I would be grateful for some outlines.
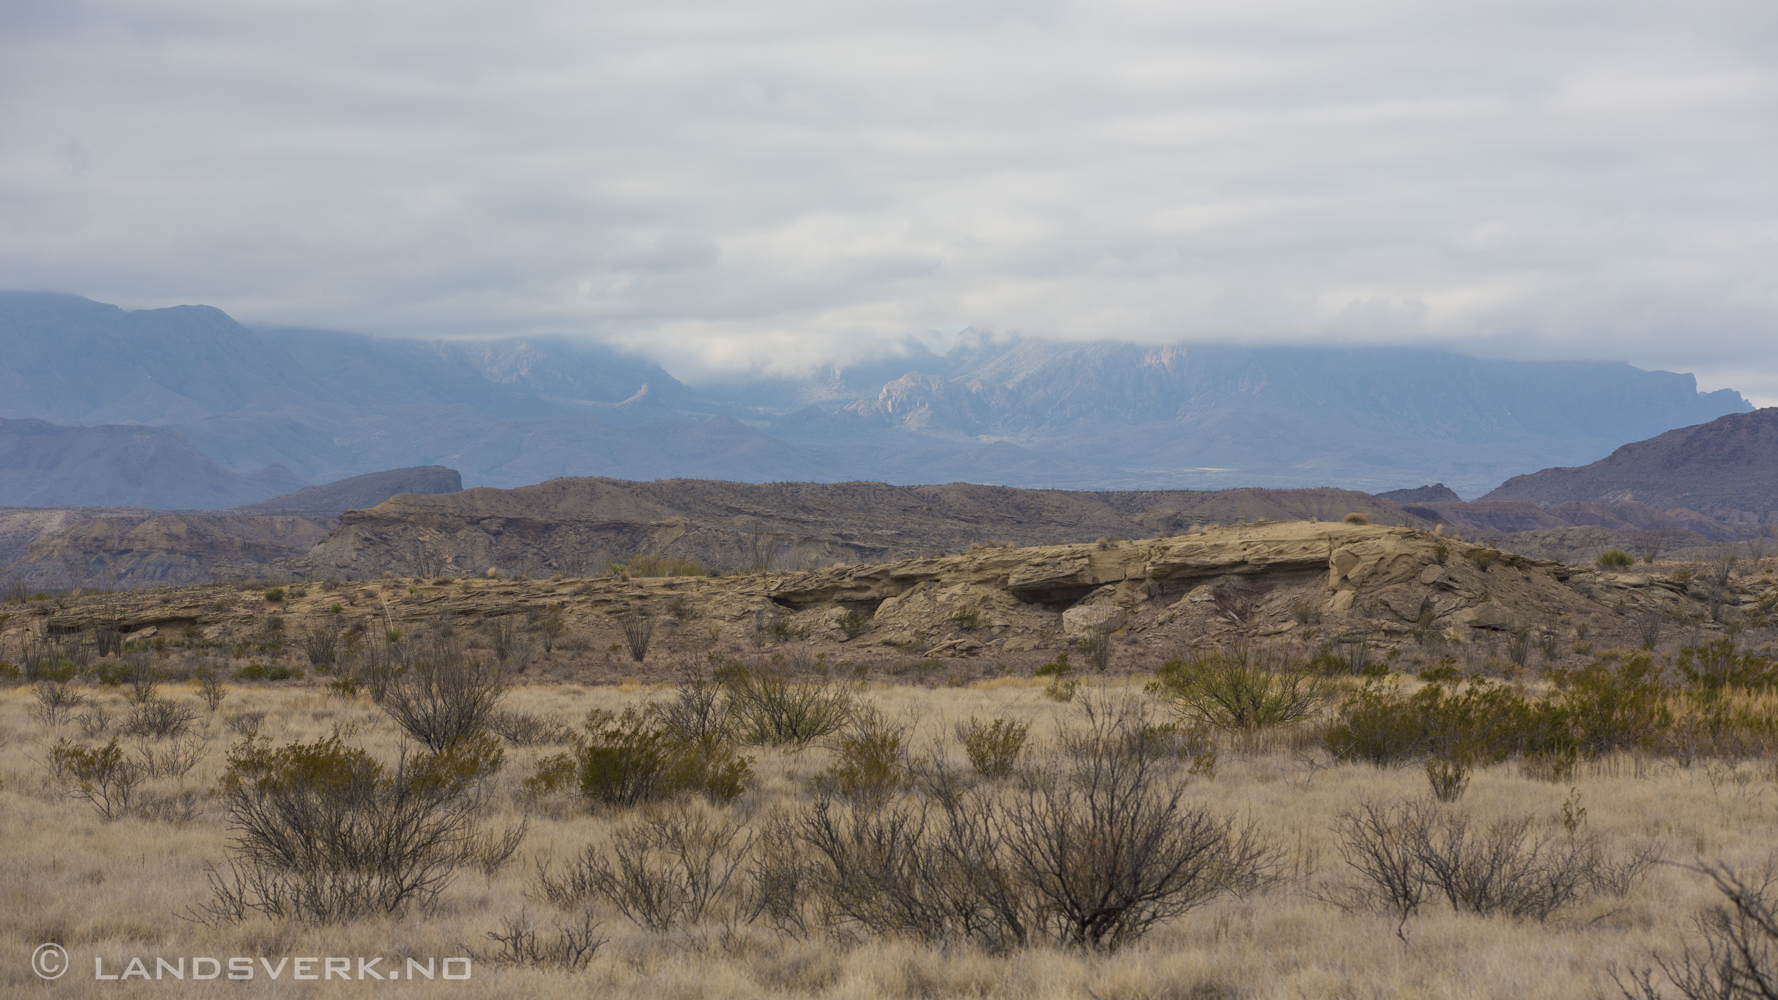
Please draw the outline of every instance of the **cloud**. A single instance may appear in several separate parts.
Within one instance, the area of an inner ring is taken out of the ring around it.
[[[419,335],[573,332],[644,348],[687,377],[736,367],[778,370],[896,350],[910,332],[968,326],[1053,338],[1433,343],[1510,356],[1610,357],[1690,371],[1778,400],[1778,183],[1778,66],[1778,10],[1768,3],[1481,2],[913,2],[411,3],[14,0],[0,19],[0,273],[11,288],[56,288],[134,307],[204,301],[249,320]]]

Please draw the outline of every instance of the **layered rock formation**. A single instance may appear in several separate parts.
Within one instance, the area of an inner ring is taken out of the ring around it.
[[[581,650],[602,650],[623,641],[623,622],[642,617],[654,622],[658,646],[757,648],[786,644],[842,651],[845,656],[989,656],[1055,649],[1094,629],[1110,629],[1118,646],[1165,653],[1194,644],[1266,639],[1359,640],[1383,646],[1436,639],[1458,643],[1497,641],[1520,630],[1560,636],[1583,622],[1599,642],[1633,642],[1639,615],[1692,620],[1698,630],[1714,629],[1713,615],[1768,613],[1778,594],[1764,576],[1733,577],[1719,584],[1646,575],[1584,572],[1408,528],[1323,522],[1290,522],[1219,527],[1170,538],[1033,547],[981,547],[972,552],[798,573],[756,573],[730,576],[528,581],[475,577],[294,585],[282,603],[230,588],[185,588],[151,601],[110,594],[29,606],[8,624],[13,634],[71,634],[97,627],[184,633],[222,643],[275,633],[294,643],[312,627],[363,622],[379,637],[388,625],[409,631],[444,622],[471,633],[504,617],[530,627],[559,622],[555,640]]]

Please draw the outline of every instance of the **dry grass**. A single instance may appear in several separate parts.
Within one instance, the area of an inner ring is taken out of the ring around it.
[[[1363,799],[1395,804],[1428,793],[1423,770],[1332,764],[1309,736],[1274,731],[1243,735],[1221,747],[1214,773],[1193,775],[1190,802],[1253,825],[1281,852],[1280,880],[1243,896],[1223,895],[1110,956],[1039,945],[1003,956],[880,938],[847,943],[815,931],[800,941],[755,925],[649,933],[596,905],[603,945],[584,970],[477,961],[472,990],[446,983],[268,982],[98,983],[90,977],[96,955],[114,972],[131,957],[247,956],[488,956],[500,949],[486,936],[524,914],[544,939],[573,918],[535,895],[536,861],[573,859],[588,844],[608,845],[623,816],[592,813],[570,797],[527,798],[520,782],[556,746],[509,747],[490,825],[531,820],[517,862],[491,875],[463,869],[429,912],[319,927],[258,917],[218,927],[183,919],[208,899],[206,867],[223,862],[230,848],[221,805],[209,792],[222,778],[226,747],[240,739],[226,720],[263,711],[256,729],[277,744],[334,736],[388,761],[400,754],[402,731],[367,699],[343,700],[318,687],[234,685],[215,715],[203,710],[195,684],[168,684],[162,693],[199,709],[194,731],[210,739],[209,753],[182,778],[152,777],[141,792],[149,801],[187,801],[190,808],[106,822],[49,773],[50,748],[58,737],[82,738],[76,721],[45,725],[30,687],[0,690],[0,993],[20,995],[41,985],[28,969],[32,948],[59,940],[73,956],[72,972],[46,992],[56,996],[431,995],[525,996],[866,998],[956,996],[1117,1000],[1172,997],[1573,997],[1617,995],[1610,971],[1645,966],[1652,951],[1673,955],[1717,896],[1708,878],[1677,866],[1658,866],[1624,897],[1594,896],[1538,922],[1466,915],[1429,904],[1397,934],[1398,914],[1344,910],[1327,901],[1349,877],[1338,850],[1338,816]],[[1656,841],[1675,862],[1722,862],[1746,870],[1771,861],[1778,775],[1771,760],[1675,762],[1624,753],[1585,764],[1559,786],[1526,775],[1516,762],[1477,770],[1459,806],[1479,819],[1528,816],[1539,835],[1563,835],[1565,817],[1614,850]],[[915,756],[941,754],[967,772],[957,724],[973,718],[1028,722],[1036,753],[1046,752],[1061,725],[1077,724],[1079,706],[1044,699],[1041,681],[1001,679],[963,688],[871,686],[861,696],[889,717],[912,721]],[[752,747],[756,787],[722,812],[744,819],[808,802],[835,755],[820,742],[805,751]],[[530,686],[511,691],[502,708],[564,722],[665,697],[667,690],[630,683],[620,687]],[[129,716],[124,694],[104,688],[88,696],[114,718]]]

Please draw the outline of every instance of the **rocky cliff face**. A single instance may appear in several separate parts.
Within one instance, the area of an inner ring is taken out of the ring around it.
[[[1381,647],[1426,641],[1497,642],[1512,632],[1563,637],[1583,623],[1601,644],[1634,644],[1638,619],[1689,618],[1714,631],[1714,619],[1772,611],[1778,591],[1758,572],[1717,582],[1642,574],[1579,571],[1410,528],[1304,521],[1217,527],[1170,538],[1029,547],[983,547],[967,553],[796,573],[756,573],[727,576],[532,580],[428,578],[294,586],[282,604],[268,604],[259,593],[207,586],[166,592],[152,602],[113,593],[28,605],[6,625],[13,635],[72,634],[90,628],[177,630],[223,642],[275,632],[292,638],[333,619],[337,605],[345,622],[411,630],[446,621],[471,632],[496,619],[562,624],[557,641],[585,651],[622,643],[625,620],[652,619],[661,648],[809,646],[861,656],[969,657],[1058,649],[1089,629],[1108,629],[1119,646],[1164,655],[1193,644],[1282,639],[1363,641]]]

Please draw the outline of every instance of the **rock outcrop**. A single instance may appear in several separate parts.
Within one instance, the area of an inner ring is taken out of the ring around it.
[[[150,601],[123,595],[95,595],[14,615],[10,628],[66,634],[98,626],[186,632],[223,643],[275,629],[292,637],[338,613],[346,621],[413,629],[446,619],[462,629],[509,615],[528,623],[559,622],[558,641],[597,651],[623,641],[622,623],[637,616],[653,619],[663,644],[811,644],[857,656],[983,656],[1057,648],[1093,631],[1109,631],[1119,645],[1165,653],[1194,644],[1291,638],[1366,641],[1383,647],[1427,640],[1496,641],[1522,630],[1546,635],[1586,622],[1597,640],[1632,636],[1636,616],[1662,610],[1707,621],[1724,607],[1765,607],[1776,597],[1767,578],[1757,576],[1705,594],[1701,582],[1589,571],[1573,574],[1563,566],[1403,527],[1302,521],[1231,526],[1148,540],[1025,547],[986,546],[964,553],[803,572],[687,577],[520,580],[475,577],[294,584],[282,604],[230,588],[185,588]]]

